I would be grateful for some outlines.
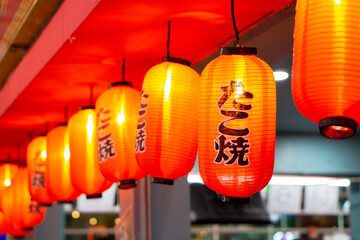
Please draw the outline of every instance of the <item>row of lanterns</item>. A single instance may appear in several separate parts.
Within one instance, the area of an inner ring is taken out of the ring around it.
[[[14,190],[3,189],[1,222],[5,218],[6,231],[16,236],[24,234],[32,227],[41,221],[45,212],[43,206],[51,205],[54,201],[72,202],[83,192],[89,198],[96,198],[114,182],[118,182],[120,190],[135,187],[138,180],[148,174],[154,183],[172,185],[176,179],[187,174],[193,167],[199,150],[199,170],[204,183],[213,190],[227,197],[237,197],[248,201],[249,197],[267,185],[272,175],[274,164],[276,112],[276,95],[275,82],[272,71],[265,62],[256,57],[256,48],[240,47],[235,21],[233,21],[236,39],[234,47],[221,48],[219,56],[207,65],[200,76],[190,66],[189,61],[168,56],[163,58],[163,62],[150,69],[145,76],[142,92],[135,90],[130,83],[125,81],[113,83],[97,100],[96,105],[83,107],[71,117],[68,124],[64,123],[49,131],[46,136],[39,136],[29,143],[27,153],[27,168],[19,168],[16,179],[10,188]],[[360,8],[359,2],[348,0],[320,0],[316,1],[298,0],[296,18],[292,91],[295,102],[301,112],[320,125],[320,133],[329,138],[345,138],[354,134],[360,117],[358,106],[360,89],[349,85],[358,81],[359,76],[350,64],[357,55],[360,40],[359,33],[347,41],[346,31],[360,31],[355,25],[360,24],[360,18],[347,13],[347,6]],[[3,164],[0,171],[5,184],[8,179],[6,171],[17,170],[10,164]],[[37,216],[31,217],[29,210],[34,204]],[[328,38],[318,36],[325,30],[331,33]],[[16,204],[22,207],[3,207]],[[318,17],[322,14],[327,17]]]

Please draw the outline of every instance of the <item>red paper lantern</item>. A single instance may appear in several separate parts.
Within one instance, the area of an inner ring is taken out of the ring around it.
[[[4,190],[2,194],[2,203],[3,214],[5,221],[6,232],[15,237],[20,237],[28,234],[31,229],[38,224],[44,219],[45,213],[45,207],[42,207],[35,202],[31,200],[31,198],[28,187],[28,170],[22,167],[18,169],[18,173],[15,178],[12,185]]]
[[[161,63],[151,68],[147,73],[144,80],[142,88],[143,90],[141,108],[139,114],[138,128],[136,146],[136,155],[138,163],[143,170],[152,177],[152,182],[157,183],[172,185],[175,180],[191,171],[195,163],[197,151],[197,111],[199,74],[190,67],[190,62],[182,59],[171,57],[165,57]]]
[[[97,126],[98,130],[99,154],[99,159],[100,169],[103,175],[108,179],[114,182],[119,182],[119,188],[124,189],[131,188],[136,186],[136,181],[144,177],[145,173],[141,171],[136,161],[134,152],[135,148],[136,132],[137,122],[140,103],[140,92],[132,87],[131,83],[123,81],[111,84],[109,89],[100,95],[96,103],[96,110],[98,118]]]
[[[256,48],[233,47],[235,48],[221,48],[219,57],[210,62],[202,72],[199,89],[199,170],[204,183],[211,189],[225,196],[243,198],[247,201],[250,196],[264,188],[272,177],[274,162],[276,126],[276,95],[275,82],[272,70],[265,62],[255,56]]]
[[[107,180],[102,174],[99,167],[98,152],[97,130],[96,127],[96,113],[93,107],[83,107],[70,118],[68,127],[69,131],[70,148],[71,156],[70,168],[71,172],[71,178],[74,188],[81,192],[86,194],[88,198],[96,198],[101,197],[101,193],[107,189],[112,185],[112,182]]]
[[[52,129],[47,135],[47,160],[46,164],[47,170],[45,175],[46,179],[46,187],[48,191],[58,202],[63,203],[70,203],[76,199],[81,193],[75,190],[72,184],[70,172],[70,158],[69,137],[67,128],[66,124],[59,124],[57,128]]]
[[[28,169],[24,167],[21,167],[14,181],[13,187],[13,205],[14,209],[12,219],[20,226],[25,230],[30,230],[34,227],[42,222],[45,216],[46,209],[39,204],[35,201],[31,200],[31,196],[29,190]]]
[[[294,101],[298,109],[305,117],[318,124],[320,133],[326,137],[334,139],[342,139],[354,135],[360,119],[360,103],[359,99],[360,93],[360,74],[358,70],[360,66],[360,18],[358,13],[360,9],[360,1],[356,0],[319,0],[315,1],[303,0],[297,0],[294,35],[294,52],[292,76],[292,93]]]
[[[46,186],[46,174],[47,168],[46,170],[47,152],[47,141],[46,136],[40,136],[35,138],[28,144],[27,151],[27,163],[29,182],[29,186],[31,198],[41,204],[45,206],[50,206],[55,200],[48,192]]]

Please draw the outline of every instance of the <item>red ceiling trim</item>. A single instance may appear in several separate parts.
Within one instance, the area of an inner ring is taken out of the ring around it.
[[[0,93],[0,115],[1,117],[20,94],[63,44],[90,13],[101,0],[66,0],[59,9],[27,54],[15,69]]]

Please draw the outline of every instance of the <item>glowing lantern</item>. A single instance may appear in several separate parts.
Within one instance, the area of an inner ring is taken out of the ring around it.
[[[35,201],[31,200],[31,196],[29,191],[28,170],[27,168],[20,168],[13,185],[13,203],[12,203],[14,207],[12,219],[20,226],[25,230],[31,230],[35,226],[41,223],[45,216],[45,211],[47,210]]]
[[[256,48],[233,47],[235,48],[221,48],[219,57],[210,62],[202,72],[199,90],[199,168],[202,179],[209,188],[226,196],[231,197],[248,198],[265,187],[271,178],[273,172],[275,147],[276,107],[276,95],[275,82],[272,70],[265,62],[255,56]]]
[[[29,182],[29,186],[31,198],[41,204],[47,206],[51,205],[55,200],[48,192],[46,186],[46,172],[47,150],[47,141],[46,136],[35,137],[28,145],[27,150],[27,163]]]
[[[199,74],[190,67],[190,62],[182,59],[171,57],[164,57],[163,62],[151,68],[147,73],[144,80],[141,107],[139,114],[138,128],[136,142],[136,155],[140,168],[152,177],[152,182],[170,185],[178,178],[187,174],[193,167],[196,159],[197,149],[197,111]]]
[[[145,176],[139,167],[136,161],[134,152],[135,148],[136,131],[138,114],[140,105],[140,92],[133,88],[131,83],[123,81],[111,84],[108,90],[101,94],[96,103],[96,111],[98,116],[98,120],[97,129],[98,127],[99,157],[100,169],[103,175],[108,179],[114,182],[119,182],[119,189],[125,189],[135,187],[138,180]]]
[[[111,186],[113,183],[105,179],[100,170],[98,156],[98,147],[96,123],[96,113],[93,107],[82,107],[79,112],[76,113],[70,118],[68,128],[69,132],[71,159],[70,167],[71,171],[71,178],[74,188],[81,192],[86,194],[88,198],[92,198],[101,197],[101,193]]]
[[[81,194],[75,190],[72,184],[70,172],[70,160],[69,137],[67,128],[66,124],[61,124],[55,128],[50,131],[47,135],[47,160],[46,164],[47,170],[45,175],[46,179],[46,187],[48,191],[55,199],[61,203],[68,203],[73,201]]]
[[[360,9],[360,0],[320,0],[316,1],[298,0],[296,6],[296,11],[294,35],[294,48],[292,90],[293,99],[298,109],[305,117],[318,124],[320,133],[326,137],[334,139],[342,139],[354,135],[360,119],[359,103],[360,89],[360,74],[358,70],[360,66],[360,17],[358,13]]]
[[[13,236],[18,237],[28,234],[31,229],[38,224],[44,219],[45,213],[45,207],[42,207],[35,202],[31,200],[31,198],[28,187],[28,170],[22,167],[18,169],[18,173],[15,178],[12,185],[4,190],[2,196],[2,203],[3,215],[5,219],[5,224],[6,232]]]
[[[18,169],[18,165],[14,163],[9,162],[5,162],[0,164],[0,191],[1,191],[6,187],[12,186],[11,185],[13,180],[17,173]]]

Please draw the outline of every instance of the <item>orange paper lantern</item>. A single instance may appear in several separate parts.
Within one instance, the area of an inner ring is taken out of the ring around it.
[[[272,177],[274,162],[276,126],[276,95],[275,82],[272,70],[265,62],[255,56],[256,48],[233,47],[235,48],[221,48],[219,57],[210,62],[202,72],[199,90],[199,170],[204,183],[211,189],[225,196],[232,197],[245,198],[247,202],[250,196],[264,188]]]
[[[21,167],[14,181],[13,188],[13,203],[14,209],[12,219],[20,226],[25,230],[30,230],[34,227],[42,222],[45,216],[46,209],[39,204],[35,201],[31,200],[31,196],[29,190],[28,169],[24,167]]]
[[[193,167],[196,159],[197,149],[197,111],[199,74],[190,67],[190,62],[182,59],[171,57],[164,57],[163,62],[151,68],[147,73],[144,80],[142,88],[143,90],[141,108],[139,114],[138,128],[136,144],[136,155],[138,163],[143,170],[152,177],[152,182],[170,185],[178,178],[187,174]]]
[[[81,193],[75,190],[72,184],[70,172],[70,158],[69,137],[67,128],[66,124],[59,124],[56,128],[52,129],[47,135],[47,160],[46,164],[47,169],[45,177],[46,177],[46,187],[48,191],[55,199],[61,203],[69,203],[75,200]]]
[[[96,127],[96,113],[93,107],[83,107],[70,118],[68,127],[69,131],[70,148],[71,156],[70,168],[71,172],[71,178],[74,188],[81,192],[86,194],[88,198],[96,198],[101,197],[101,193],[107,189],[112,185],[112,182],[108,181],[102,174],[99,167],[98,152],[97,130]]]
[[[108,90],[101,94],[96,103],[96,110],[98,118],[97,126],[98,130],[98,138],[99,146],[98,148],[100,169],[103,175],[108,179],[114,182],[119,182],[119,188],[124,189],[131,188],[136,186],[136,181],[145,176],[145,173],[141,171],[136,161],[134,152],[135,148],[136,131],[138,115],[140,104],[140,92],[132,87],[131,83],[123,81],[111,84]]]
[[[360,93],[360,74],[358,70],[360,66],[360,18],[358,13],[360,9],[360,0],[319,0],[315,1],[303,0],[297,0],[294,35],[294,48],[292,90],[293,99],[298,109],[305,117],[318,124],[320,133],[326,137],[334,139],[342,139],[354,135],[360,119],[360,103],[359,99]]]
[[[31,200],[31,198],[28,187],[28,170],[22,167],[18,169],[18,173],[15,178],[12,185],[4,190],[2,196],[2,205],[3,213],[5,221],[6,232],[13,236],[18,237],[25,235],[35,226],[41,222],[44,218],[45,214],[45,207],[42,207],[37,203]]]
[[[27,151],[27,166],[29,173],[28,172],[29,180],[29,186],[31,198],[41,204],[45,206],[50,206],[55,200],[48,192],[46,186],[46,172],[47,150],[47,141],[46,136],[40,136],[35,138],[28,144]]]

